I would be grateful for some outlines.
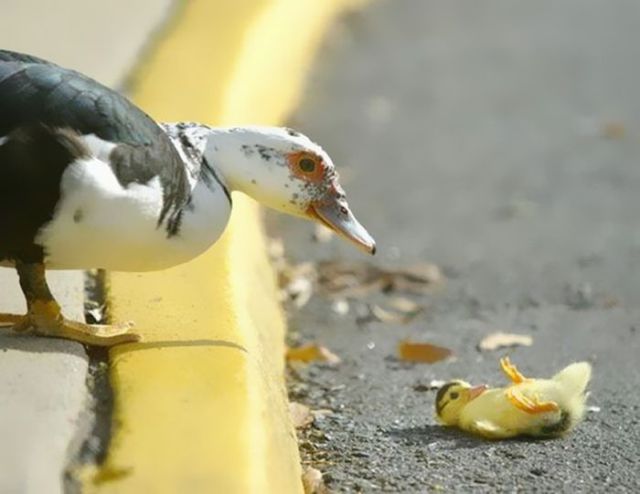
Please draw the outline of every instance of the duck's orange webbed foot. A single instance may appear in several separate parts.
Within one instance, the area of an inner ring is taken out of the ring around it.
[[[506,391],[507,399],[517,408],[529,414],[534,414],[557,411],[559,407],[557,403],[552,401],[541,401],[538,395],[534,395],[531,399],[518,392],[515,389],[511,388]]]
[[[8,327],[17,333],[31,333],[42,336],[67,339],[89,345],[102,346],[111,346],[123,343],[136,342],[141,338],[130,330],[133,324],[127,323],[112,326],[104,325],[91,325],[67,319],[62,316],[59,306],[53,301],[33,301],[29,311],[26,315],[0,314],[0,327]]]
[[[509,379],[515,384],[520,384],[531,379],[527,378],[520,373],[515,365],[511,363],[509,357],[504,357],[500,359],[500,363],[502,370],[507,377]]]
[[[104,346],[111,346],[123,343],[140,341],[140,336],[131,331],[132,323],[127,323],[116,325],[91,325],[67,319],[62,315],[60,306],[55,300],[48,287],[45,276],[45,267],[42,262],[28,263],[16,261],[16,269],[18,273],[21,287],[26,299],[28,310],[26,315],[0,314],[0,327],[8,326],[16,332],[31,332],[35,334],[48,337],[68,339],[89,345]]]

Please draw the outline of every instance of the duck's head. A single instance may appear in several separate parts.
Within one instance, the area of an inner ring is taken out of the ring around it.
[[[351,212],[332,160],[321,147],[302,134],[287,128],[267,127],[243,127],[212,131],[215,138],[208,139],[206,151],[208,157],[222,173],[231,189],[242,191],[268,207],[290,214],[320,222],[368,253],[375,253],[375,241]]]
[[[474,387],[467,382],[459,380],[455,380],[447,383],[440,387],[437,393],[435,405],[437,417],[443,424],[453,426],[457,425],[462,408],[471,401],[476,398],[487,389],[487,385],[476,386]]]

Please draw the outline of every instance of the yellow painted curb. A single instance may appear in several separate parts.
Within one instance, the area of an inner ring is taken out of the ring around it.
[[[211,250],[190,263],[162,272],[139,274],[114,273],[110,277],[110,309],[114,320],[134,320],[145,342],[113,348],[110,353],[114,397],[113,436],[104,465],[81,475],[83,492],[146,493],[293,493],[302,491],[297,444],[288,413],[284,375],[284,318],[277,300],[274,276],[266,255],[265,240],[255,202],[235,195],[232,221],[222,239]],[[306,69],[330,18],[353,0],[192,0],[185,3],[178,17],[137,74],[133,99],[158,120],[197,120],[214,124],[245,123],[279,124],[295,104]]]

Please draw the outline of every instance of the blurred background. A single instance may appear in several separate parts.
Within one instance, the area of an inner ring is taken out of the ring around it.
[[[132,69],[138,58],[151,40],[154,34],[176,10],[180,3],[172,0],[97,1],[65,0],[58,2],[50,2],[43,0],[3,0],[2,5],[4,13],[0,18],[0,45],[5,49],[29,53],[80,71],[111,87],[120,85],[127,71]]]
[[[271,233],[281,236],[290,261],[316,261],[314,295],[291,293],[290,338],[294,344],[320,342],[344,360],[330,369],[304,368],[301,379],[292,378],[291,397],[315,408],[334,410],[304,433],[303,458],[311,464],[325,465],[329,486],[340,492],[423,492],[430,489],[458,492],[635,490],[640,486],[637,474],[629,471],[640,437],[629,429],[640,403],[632,389],[640,382],[640,372],[634,363],[640,344],[637,327],[640,316],[640,99],[639,42],[640,3],[629,0],[482,0],[377,0],[341,20],[327,38],[308,82],[305,98],[290,122],[324,145],[338,166],[353,211],[378,242],[378,254],[371,263],[338,240],[328,240],[310,227],[271,215]],[[474,383],[503,383],[496,360],[505,354],[531,375],[549,375],[570,362],[585,359],[595,364],[588,421],[566,440],[540,443],[526,442],[488,444],[441,431],[433,417],[434,381],[462,378]],[[405,344],[435,344],[453,351],[455,358],[430,364],[406,361]],[[524,336],[529,345],[487,350],[481,342],[497,332]],[[423,289],[407,283],[406,271],[425,281]],[[340,288],[345,278],[357,287],[349,292]]]

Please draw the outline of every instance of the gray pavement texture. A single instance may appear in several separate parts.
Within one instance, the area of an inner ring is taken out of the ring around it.
[[[75,459],[92,428],[93,400],[86,386],[89,359],[82,345],[65,341],[16,335],[0,327],[0,494],[55,494],[63,491],[65,470]],[[33,54],[81,71],[111,86],[120,84],[154,32],[170,13],[171,0],[88,2],[81,0],[66,0],[62,2],[48,2],[40,0],[11,0],[3,2],[0,18],[0,47]],[[67,316],[82,320],[84,316],[84,276],[82,272],[48,272],[51,288]],[[25,313],[25,304],[14,269],[0,268],[0,312]]]
[[[68,461],[68,456],[77,445],[75,439],[83,421],[83,412],[88,404],[88,395],[85,383],[88,360],[82,345],[65,341],[16,335],[4,328],[0,328],[0,439],[0,493],[52,493],[61,492],[63,473]],[[83,320],[83,273],[61,271],[48,276],[52,289],[69,317]],[[18,285],[17,274],[3,268],[0,277],[0,297],[3,312],[23,313],[27,310]]]
[[[290,312],[290,326],[297,341],[320,341],[344,359],[338,367],[310,365],[290,385],[292,399],[335,411],[301,434],[304,459],[324,471],[328,486],[338,492],[428,492],[640,492],[640,365],[640,166],[640,80],[638,31],[640,4],[632,0],[539,0],[535,1],[379,0],[343,20],[330,35],[310,77],[304,101],[290,123],[322,143],[349,180],[345,187],[354,212],[380,243],[375,265],[405,266],[421,260],[437,263],[448,277],[445,284],[432,294],[413,297],[427,309],[408,325],[357,324],[353,311],[343,317],[330,311],[330,301],[317,295],[302,310]],[[572,435],[560,440],[486,442],[436,425],[433,412],[434,392],[417,392],[416,386],[437,379],[463,378],[478,383],[503,383],[497,359],[508,353],[527,375],[546,376],[573,361],[587,359],[595,365],[589,404],[596,408]],[[288,257],[296,261],[327,259],[363,260],[351,247],[336,240],[329,244],[313,243],[309,226],[270,215],[270,233],[284,237]],[[402,363],[395,358],[397,342],[406,337],[453,348],[456,359],[431,365]],[[475,347],[483,337],[494,330],[531,334],[532,347],[481,353]]]

